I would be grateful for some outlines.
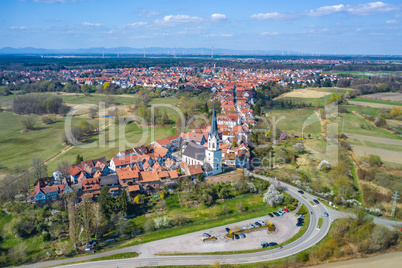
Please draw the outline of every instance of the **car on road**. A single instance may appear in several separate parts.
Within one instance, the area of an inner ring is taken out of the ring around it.
[[[254,224],[259,227],[263,226],[258,222],[255,222]]]
[[[303,223],[297,223],[296,226],[298,227],[302,227],[303,225]]]
[[[324,216],[327,217],[329,217],[329,214],[326,212],[324,212]]]
[[[316,204],[319,204],[319,201],[315,199],[312,201]]]
[[[276,216],[280,216],[277,212],[273,212],[274,215]]]
[[[267,224],[262,220],[258,220],[258,224],[259,223],[264,226]]]
[[[269,243],[265,241],[261,242],[261,247],[264,248],[268,247],[269,245]]]
[[[203,233],[204,238],[205,237],[209,237],[207,238],[211,237],[211,235],[207,233]]]
[[[301,194],[304,194],[304,191],[300,190],[297,191]]]
[[[249,223],[249,225],[251,228],[255,228],[255,226],[251,223]]]
[[[230,230],[229,228],[225,228],[226,232],[228,232],[229,234]]]
[[[268,216],[273,217],[274,217],[272,213],[269,213]]]
[[[240,237],[238,234],[234,234],[234,238],[237,239],[241,238]]]
[[[247,237],[245,236],[244,233],[240,233],[240,237],[243,238]]]

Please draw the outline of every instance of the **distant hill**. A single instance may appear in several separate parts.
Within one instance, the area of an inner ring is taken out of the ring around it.
[[[127,54],[136,55],[144,54],[165,55],[204,55],[204,56],[212,54],[212,48],[176,48],[154,47],[142,48],[122,47],[108,48],[98,47],[74,49],[49,49],[29,47],[19,48],[5,47],[0,49],[0,54],[5,55],[78,55],[112,55],[110,54],[119,55]],[[273,51],[251,50],[237,50],[218,48],[213,48],[213,55],[288,55],[297,55],[297,52],[289,51],[279,51],[271,50]]]

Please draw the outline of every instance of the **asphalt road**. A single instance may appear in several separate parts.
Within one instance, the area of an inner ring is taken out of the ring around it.
[[[229,255],[196,255],[174,256],[154,256],[154,249],[161,243],[161,240],[122,249],[86,256],[69,259],[52,261],[35,264],[23,267],[38,267],[55,266],[74,261],[88,260],[93,258],[125,252],[139,252],[140,254],[137,258],[101,261],[63,265],[63,267],[81,267],[85,268],[100,267],[116,267],[120,268],[127,267],[133,267],[177,265],[210,265],[215,263],[226,264],[249,263],[267,261],[273,260],[290,256],[305,250],[313,246],[322,240],[327,234],[330,228],[332,221],[336,219],[354,217],[353,214],[338,211],[321,204],[313,205],[309,202],[317,198],[307,193],[302,196],[297,192],[299,189],[293,186],[280,182],[285,191],[305,205],[311,213],[310,223],[306,232],[298,239],[280,249],[281,248],[252,253]],[[402,226],[402,222],[397,222],[375,217],[374,222],[384,224],[388,226]],[[178,239],[194,234],[195,233],[165,239],[162,242]],[[319,217],[323,217],[323,223],[320,229],[317,228]],[[269,178],[255,174],[253,175],[265,180],[270,180]],[[322,216],[328,211],[329,217]],[[196,232],[201,234],[208,230]]]

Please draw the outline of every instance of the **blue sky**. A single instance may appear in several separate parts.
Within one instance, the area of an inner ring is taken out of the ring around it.
[[[75,48],[104,47],[183,47],[187,48],[212,47],[245,50],[273,50],[328,54],[371,54],[402,55],[402,0],[377,1],[349,0],[291,0],[249,0],[245,1],[223,0],[204,0],[200,1],[190,0],[80,0],[0,0],[1,13],[0,20],[0,47]]]

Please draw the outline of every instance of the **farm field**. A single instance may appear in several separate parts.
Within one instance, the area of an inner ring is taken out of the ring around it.
[[[276,100],[281,99],[285,99],[292,100],[296,102],[302,102],[316,106],[325,105],[327,101],[332,95],[333,93],[338,96],[345,94],[348,91],[350,91],[350,89],[331,87],[333,88],[315,88],[301,89],[297,89],[287,93],[285,93],[274,99]]]
[[[321,126],[318,118],[314,110],[307,110],[309,109],[304,110],[300,109],[296,110],[285,110],[277,109],[275,110],[269,110],[268,113],[271,124],[274,120],[278,122],[277,127],[288,135],[293,134],[301,136],[303,127],[303,124],[308,122],[307,119],[314,123],[307,125],[303,132],[306,137],[309,133],[313,137],[317,137],[321,136]],[[285,116],[285,119],[278,121],[281,116]]]
[[[377,100],[384,101],[401,103],[402,106],[402,93],[392,92],[384,92],[382,93],[377,93],[373,94],[361,95],[360,98],[373,100]]]
[[[376,148],[367,147],[363,146],[356,145],[352,145],[354,151],[356,155],[361,157],[363,156],[367,156],[370,154],[374,154],[380,156],[382,161],[392,162],[402,164],[402,152],[400,151],[393,151]]]
[[[348,142],[352,143],[350,144],[359,146],[372,148],[381,149],[398,152],[401,152],[402,154],[402,140],[399,145],[395,145],[389,144],[379,143],[371,141],[364,140],[358,139],[348,139]]]
[[[347,110],[357,112],[363,114],[377,116],[380,108],[368,107],[357,106],[353,105],[342,105],[343,108],[344,106]],[[362,103],[363,106],[365,106],[366,103]]]
[[[402,140],[402,138],[384,129],[377,128],[370,122],[353,113],[347,114],[341,114],[336,120],[338,120],[339,132],[341,132],[342,125],[342,121],[344,118],[344,132],[349,133],[368,136],[383,138],[391,139]],[[335,118],[330,120],[335,122]]]
[[[381,100],[377,100],[361,98],[352,98],[354,99],[350,99],[349,102],[356,102],[363,103],[367,103],[367,107],[368,106],[369,106],[368,104],[382,104],[390,106],[402,106],[402,103],[397,102],[385,101]],[[378,107],[376,108],[380,108],[382,107]],[[385,106],[384,108],[386,108]]]

